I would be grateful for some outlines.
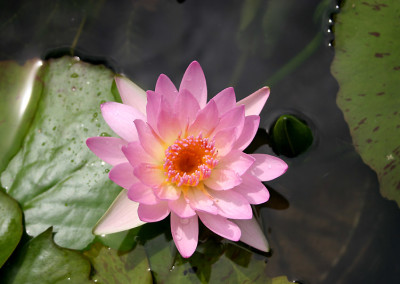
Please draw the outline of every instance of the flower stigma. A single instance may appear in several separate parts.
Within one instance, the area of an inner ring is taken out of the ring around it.
[[[218,164],[217,156],[218,152],[214,146],[215,142],[214,139],[204,138],[203,139],[201,133],[198,137],[190,136],[183,138],[179,137],[174,143],[173,145],[169,146],[165,152],[164,167],[168,182],[174,183],[178,186],[197,186],[199,182],[208,178],[211,174],[211,170]]]

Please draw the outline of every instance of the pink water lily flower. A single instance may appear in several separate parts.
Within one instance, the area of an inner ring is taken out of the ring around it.
[[[124,77],[115,78],[123,103],[108,102],[101,105],[102,115],[106,122],[119,137],[92,137],[87,140],[88,147],[100,158],[113,166],[109,174],[109,178],[124,189],[95,227],[94,234],[106,234],[126,230],[140,225],[146,222],[157,222],[170,215],[171,232],[177,248],[183,257],[190,257],[195,251],[198,241],[199,220],[214,233],[233,241],[242,241],[262,251],[268,251],[268,244],[264,235],[253,215],[251,204],[265,203],[269,198],[269,192],[262,183],[279,177],[287,170],[287,164],[280,159],[266,154],[246,154],[242,151],[248,146],[254,137],[258,128],[260,119],[259,115],[269,95],[269,88],[264,87],[237,103],[233,88],[226,88],[207,102],[207,90],[205,77],[198,62],[192,62],[186,70],[178,90],[167,76],[160,74],[154,91],[145,92]]]

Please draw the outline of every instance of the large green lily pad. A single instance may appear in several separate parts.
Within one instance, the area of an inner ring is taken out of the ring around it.
[[[335,20],[335,49],[336,53],[332,68],[332,72],[338,81],[340,88],[336,104],[342,109],[346,120],[349,125],[354,145],[366,164],[376,171],[379,181],[382,195],[396,201],[400,206],[400,54],[400,1],[395,0],[389,1],[378,0],[356,1],[347,0]]]
[[[22,213],[17,202],[11,198],[6,194],[0,190],[0,268],[15,249],[21,239],[23,227],[22,226]]]
[[[2,272],[1,278],[3,283],[11,284],[30,283],[34,284],[55,283],[89,283],[90,265],[89,261],[83,257],[80,253],[66,249],[59,248],[53,243],[52,236],[52,230],[50,228],[24,245],[13,258],[13,260]]]
[[[109,166],[96,157],[86,146],[85,141],[88,137],[100,135],[105,132],[112,133],[101,117],[100,104],[105,101],[116,100],[110,90],[114,74],[102,65],[92,65],[70,57],[49,60],[43,64],[40,80],[44,85],[39,104],[21,147],[2,174],[1,182],[6,191],[20,203],[24,211],[27,233],[32,236],[36,236],[53,225],[55,233],[55,242],[60,246],[77,249],[84,249],[94,238],[91,230],[121,189],[108,179]]]

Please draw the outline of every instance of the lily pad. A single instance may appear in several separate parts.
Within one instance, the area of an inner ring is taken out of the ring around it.
[[[337,99],[337,104],[342,110],[349,126],[355,147],[366,164],[376,171],[380,184],[380,189],[383,196],[396,201],[400,205],[400,109],[400,42],[398,38],[400,31],[400,2],[396,0],[389,1],[376,0],[372,1],[345,1],[335,20],[334,30],[335,34],[335,49],[336,53],[332,68],[332,72],[339,84],[340,88]]]
[[[116,100],[110,90],[114,74],[102,65],[92,65],[70,57],[50,60],[44,63],[40,79],[44,85],[40,100],[32,122],[23,141],[22,146],[10,162],[1,177],[1,183],[8,193],[20,203],[24,211],[27,234],[37,236],[52,225],[56,233],[54,239],[57,245],[69,248],[82,249],[88,246],[93,240],[92,228],[108,207],[121,189],[109,180],[107,173],[110,168],[88,150],[84,141],[89,137],[112,132],[101,117],[100,106],[102,102]]]
[[[58,247],[53,243],[52,236],[52,230],[50,228],[38,236],[27,243],[19,250],[13,261],[2,270],[3,274],[1,275],[2,283],[8,284],[31,283],[89,283],[90,264],[80,253]]]
[[[0,268],[12,253],[18,244],[21,238],[23,229],[22,222],[22,213],[17,202],[4,193],[0,189]]]
[[[92,278],[95,282],[104,283],[153,283],[148,261],[145,250],[142,245],[138,245],[132,250],[125,253],[121,253],[116,250],[102,246],[100,243],[96,243],[90,250],[84,253],[91,261],[94,268],[94,274]]]

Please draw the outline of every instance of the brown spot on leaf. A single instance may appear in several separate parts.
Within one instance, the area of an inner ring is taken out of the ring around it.
[[[400,66],[397,66],[393,67],[393,69],[397,71],[400,70]]]
[[[367,33],[369,34],[376,37],[380,37],[380,33],[378,32],[371,32]]]
[[[375,131],[379,130],[379,126],[378,126],[374,128],[373,131],[373,132],[377,132]]]
[[[354,128],[353,127],[353,131],[355,131],[359,129],[359,126],[358,126]]]
[[[376,11],[380,11],[382,7],[387,7],[387,5],[385,4],[371,4],[367,2],[362,2],[362,4],[370,7],[374,10]]]
[[[396,189],[399,190],[400,190],[400,181],[397,185]]]
[[[394,160],[393,160],[387,164],[384,168],[384,170],[385,170],[392,166],[394,162]]]
[[[358,94],[358,96],[362,96],[362,97],[366,95],[364,94]]]
[[[367,139],[366,141],[367,143],[371,143],[372,141],[372,139]]]
[[[400,125],[397,125],[396,128],[400,128]]]
[[[345,101],[352,101],[352,99],[350,98],[346,98]]]
[[[382,114],[376,114],[376,117],[378,117],[382,116]]]
[[[385,92],[380,92],[376,94],[377,96],[381,96],[385,94]]]
[[[375,53],[375,57],[380,58],[381,58],[385,56],[389,56],[391,54],[389,53]]]
[[[398,111],[396,111],[392,114],[395,115],[399,114],[398,113]]]
[[[367,119],[368,118],[363,118],[363,119],[359,121],[358,125],[360,125],[364,124],[364,123]]]

